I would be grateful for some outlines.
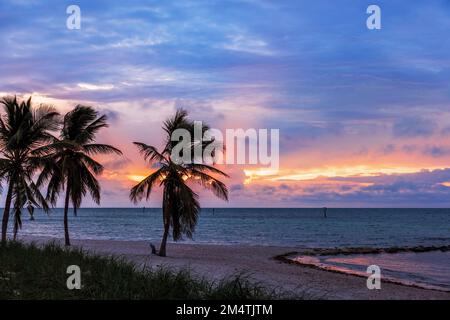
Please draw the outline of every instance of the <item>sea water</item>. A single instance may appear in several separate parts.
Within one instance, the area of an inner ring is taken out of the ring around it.
[[[328,209],[327,218],[323,217],[322,209],[226,208],[202,209],[193,240],[183,240],[192,243],[264,245],[321,248],[366,246],[373,247],[411,246],[424,245],[429,246],[450,245],[450,209]],[[69,215],[69,225],[72,238],[77,239],[133,240],[159,240],[163,230],[161,209],[144,208],[83,208],[78,210],[77,216]],[[48,215],[37,209],[34,215],[35,221],[30,221],[27,217],[27,212],[23,212],[23,228],[18,235],[63,237],[63,209],[53,209]]]

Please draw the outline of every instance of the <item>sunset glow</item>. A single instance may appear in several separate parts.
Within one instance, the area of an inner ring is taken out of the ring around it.
[[[137,182],[139,182],[146,178],[146,176],[142,175],[127,175],[127,178],[132,181]]]
[[[207,206],[364,206],[450,206],[450,109],[449,82],[450,76],[447,4],[423,2],[406,11],[397,3],[385,2],[384,6],[392,16],[400,15],[402,19],[386,18],[387,27],[378,32],[369,32],[365,26],[365,10],[358,19],[359,6],[357,2],[343,6],[339,15],[333,13],[335,4],[320,2],[305,6],[296,1],[273,3],[246,1],[240,4],[208,4],[201,2],[148,4],[137,0],[129,4],[112,1],[107,10],[95,2],[79,1],[85,19],[80,30],[66,30],[64,23],[64,5],[58,3],[58,11],[34,2],[4,1],[0,6],[0,11],[13,10],[22,12],[14,21],[1,20],[0,36],[9,49],[1,51],[0,95],[33,96],[34,103],[54,105],[62,114],[77,104],[91,105],[109,118],[110,127],[99,134],[99,141],[117,146],[125,153],[123,157],[112,156],[105,159],[105,170],[102,176],[102,205],[131,206],[128,189],[155,170],[139,153],[132,141],[140,141],[161,149],[164,144],[163,122],[178,108],[185,108],[193,120],[201,120],[218,129],[280,129],[280,167],[278,171],[264,165],[228,164],[219,167],[231,176],[224,182],[230,187],[230,200],[227,204],[199,191]],[[160,206],[159,201],[152,199],[148,206]],[[410,23],[426,19],[427,26]],[[267,24],[272,19],[283,23]],[[85,206],[94,205],[87,198]]]

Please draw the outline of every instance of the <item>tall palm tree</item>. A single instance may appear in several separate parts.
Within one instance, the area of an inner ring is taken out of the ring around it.
[[[152,165],[156,165],[158,169],[152,173],[131,189],[130,198],[135,204],[145,196],[147,201],[154,186],[158,185],[163,187],[163,201],[162,206],[164,231],[158,255],[166,257],[166,245],[170,227],[172,227],[172,234],[175,241],[179,240],[183,234],[191,239],[197,223],[200,206],[197,194],[188,186],[188,182],[193,181],[212,191],[218,197],[228,201],[228,190],[224,183],[215,178],[211,174],[228,177],[227,174],[209,165],[198,163],[185,163],[178,161],[173,161],[171,154],[176,143],[171,140],[172,133],[177,129],[183,128],[189,131],[193,138],[194,124],[187,117],[187,112],[179,109],[174,116],[165,122],[163,128],[166,133],[166,144],[164,149],[161,153],[154,147],[138,142],[134,142],[146,160]],[[192,147],[199,142],[191,141]],[[201,142],[204,148],[208,143]],[[207,126],[201,128],[206,131]]]
[[[26,101],[19,102],[16,97],[12,98],[3,98],[0,102],[3,107],[3,111],[0,117],[0,151],[3,157],[0,160],[0,178],[8,184],[8,189],[5,202],[2,223],[2,243],[6,242],[6,236],[10,213],[11,204],[14,200],[14,239],[18,230],[21,226],[21,212],[26,205],[31,215],[35,207],[41,207],[47,211],[48,207],[46,202],[32,178],[39,166],[34,155],[34,151],[52,140],[53,137],[50,132],[57,129],[57,120],[58,114],[53,107],[45,106],[41,106],[37,108],[33,108],[31,102],[31,97]]]
[[[100,154],[113,154],[123,155],[120,150],[110,145],[95,143],[96,134],[99,130],[108,126],[106,115],[100,116],[92,107],[79,105],[64,116],[62,129],[59,138],[55,138],[52,144],[42,147],[37,151],[41,156],[40,160],[43,168],[37,182],[38,187],[48,182],[47,195],[46,199],[55,205],[61,191],[65,188],[64,217],[65,246],[70,246],[68,219],[69,204],[72,203],[75,215],[82,202],[82,198],[89,192],[93,200],[98,204],[100,203],[100,185],[95,176],[101,174],[104,168],[102,164],[91,157]]]

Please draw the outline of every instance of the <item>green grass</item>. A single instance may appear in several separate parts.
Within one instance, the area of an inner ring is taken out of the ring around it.
[[[238,275],[219,281],[213,282],[193,276],[186,270],[176,271],[165,268],[150,269],[146,268],[141,269],[123,259],[111,256],[110,257],[88,254],[79,249],[69,249],[63,248],[53,243],[42,246],[26,245],[19,242],[9,242],[4,245],[0,245],[0,299],[239,299],[274,299],[282,297],[279,293],[268,291],[258,284],[251,282],[246,276]],[[81,280],[82,288],[78,290],[67,290],[66,281],[69,276],[66,272],[68,265],[78,265],[81,270]]]

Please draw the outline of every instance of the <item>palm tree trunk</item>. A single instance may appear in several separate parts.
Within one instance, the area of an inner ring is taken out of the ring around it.
[[[17,237],[18,229],[18,224],[16,220],[15,222],[13,232],[13,241],[16,241]]]
[[[164,232],[160,247],[158,255],[164,257],[166,256],[166,246],[169,230],[170,223],[164,222]]]
[[[9,213],[11,204],[13,187],[14,183],[13,179],[10,179],[7,195],[5,202],[4,213],[3,211],[2,228],[2,243],[4,244],[6,241],[7,227],[8,229]]]
[[[166,245],[169,232],[170,224],[170,220],[168,216],[167,218],[167,209],[165,204],[163,204],[163,215],[164,231],[158,254],[160,256],[165,257],[166,255]]]
[[[64,214],[64,222],[65,242],[65,246],[70,246],[70,241],[68,225],[68,212],[69,208],[70,192],[69,182],[67,182],[66,193],[65,201]]]

